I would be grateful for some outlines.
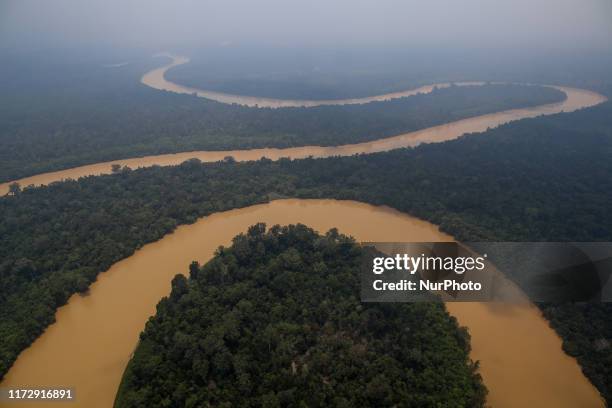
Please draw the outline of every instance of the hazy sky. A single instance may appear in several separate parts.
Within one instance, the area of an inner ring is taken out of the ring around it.
[[[201,0],[0,0],[0,42],[15,46],[39,46],[96,44],[157,47],[233,44],[252,44],[288,46],[324,46],[329,47],[371,45],[441,46],[466,46],[477,48],[496,46],[564,49],[587,48],[612,49],[612,0],[304,0]]]

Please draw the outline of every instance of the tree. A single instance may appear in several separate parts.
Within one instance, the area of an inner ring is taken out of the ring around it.
[[[257,224],[234,240],[232,246],[216,253],[215,257],[194,273],[197,263],[190,264],[191,278],[174,278],[171,296],[158,304],[156,316],[150,319],[126,372],[115,404],[116,408],[149,407],[164,407],[164,396],[171,395],[175,406],[186,406],[189,397],[196,406],[234,406],[305,407],[312,406],[367,407],[390,406],[448,406],[479,407],[484,405],[486,391],[470,360],[463,338],[457,336],[458,326],[440,303],[377,305],[362,306],[358,298],[360,287],[356,274],[362,261],[360,248],[349,238],[338,233],[321,236],[304,225],[276,226],[267,231],[264,224]],[[378,318],[386,321],[381,330],[371,330],[358,319],[349,319],[352,314],[366,314],[369,310],[377,311]],[[212,285],[206,278],[210,270],[220,270],[220,264],[225,268],[225,280]],[[236,250],[251,254],[260,244],[266,248],[259,257],[248,256],[249,262],[237,262]],[[300,271],[287,271],[284,265],[286,256],[300,258]],[[421,361],[417,366],[407,350],[419,350]],[[285,278],[300,284],[300,290],[294,290],[283,283]],[[145,370],[148,361],[160,361],[155,370]],[[321,262],[330,266],[325,270],[317,270],[314,266]],[[407,335],[404,327],[410,327],[418,336]],[[343,288],[330,292],[323,289],[332,286]],[[436,393],[422,384],[435,384]],[[324,239],[328,245],[314,245]],[[258,271],[268,278],[262,280]]]

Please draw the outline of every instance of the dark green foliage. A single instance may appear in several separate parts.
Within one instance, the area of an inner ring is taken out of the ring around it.
[[[419,407],[482,407],[486,391],[468,356],[469,340],[466,331],[459,329],[454,318],[449,317],[442,303],[395,304],[362,304],[359,298],[359,274],[362,250],[349,239],[333,230],[322,236],[302,225],[284,227],[276,226],[267,231],[262,223],[249,228],[248,233],[235,237],[231,248],[220,248],[213,259],[201,268],[191,267],[189,280],[179,274],[173,279],[171,295],[159,303],[156,316],[150,319],[124,377],[115,407],[164,407],[168,405],[186,407],[217,406],[305,406],[379,407],[386,406]]]
[[[180,224],[193,222],[202,215],[263,202],[267,198],[260,190],[264,184],[270,184],[263,190],[274,190],[278,181],[273,178],[259,182],[257,176],[247,168],[236,168],[228,179],[227,171],[219,172],[224,166],[215,165],[206,170],[208,176],[197,172],[190,176],[193,168],[202,169],[198,163],[183,163],[184,174],[175,174],[176,181],[182,183],[179,178],[187,177],[188,191],[179,192],[170,179],[158,178],[134,180],[133,176],[141,173],[126,170],[114,175],[114,179],[90,177],[86,183],[80,182],[59,183],[44,189],[26,189],[17,196],[8,196],[0,200],[0,375],[4,375],[20,351],[29,345],[54,319],[55,309],[66,302],[73,293],[85,291],[98,274],[146,243],[159,239]],[[156,168],[151,170],[164,174],[165,170]]]
[[[431,94],[363,105],[281,109],[261,109],[227,105],[188,95],[181,95],[154,90],[138,83],[142,74],[164,60],[134,60],[128,65],[115,68],[79,63],[62,67],[64,76],[54,74],[48,63],[40,68],[40,72],[30,64],[23,67],[29,81],[4,83],[0,78],[0,183],[35,174],[91,163],[138,156],[199,150],[246,149],[260,147],[284,147],[310,145],[335,145],[365,141],[398,134],[484,113],[557,101],[564,96],[552,88],[492,85],[483,87],[441,89]],[[8,74],[21,79],[23,75],[9,70]],[[29,82],[33,77],[43,82]],[[8,68],[0,66],[0,74]]]
[[[584,111],[516,122],[478,135],[468,136],[455,141],[372,155],[343,158],[272,162],[200,164],[194,161],[172,168],[151,168],[57,184],[45,188],[25,189],[18,195],[0,199],[0,337],[1,373],[5,373],[19,351],[26,347],[53,319],[54,310],[76,291],[87,287],[97,274],[145,243],[159,238],[179,224],[193,222],[197,217],[226,209],[240,207],[281,197],[356,199],[374,204],[385,204],[433,222],[463,241],[493,240],[612,241],[612,159],[612,104],[608,103]],[[612,349],[611,345],[612,307],[608,304],[586,306],[568,305],[556,306],[542,305],[544,312],[563,339],[566,350],[577,357],[586,373],[608,401],[612,401]]]

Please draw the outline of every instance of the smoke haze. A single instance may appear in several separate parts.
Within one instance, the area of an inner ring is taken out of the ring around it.
[[[399,0],[315,0],[303,1],[281,0],[214,0],[210,1],[176,0],[172,1],[150,0],[121,1],[115,0],[94,1],[71,0],[38,1],[34,0],[3,0],[0,4],[0,43],[5,47],[40,47],[104,45],[158,48],[184,46],[223,46],[253,44],[260,46],[345,47],[380,46],[503,48],[519,48],[561,50],[566,49],[607,49],[612,42],[612,3],[608,0]]]

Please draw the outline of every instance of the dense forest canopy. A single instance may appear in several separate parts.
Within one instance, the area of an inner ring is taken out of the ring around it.
[[[443,89],[428,95],[420,95],[386,102],[346,106],[323,106],[315,108],[261,109],[226,105],[197,97],[157,91],[138,83],[143,73],[163,63],[163,58],[129,58],[122,55],[111,61],[98,57],[94,62],[72,61],[68,64],[53,58],[40,65],[24,63],[0,67],[13,81],[0,78],[0,172],[0,183],[35,174],[98,162],[138,156],[198,150],[221,150],[241,148],[302,146],[307,145],[337,145],[377,139],[432,126],[463,118],[517,107],[532,106],[560,100],[563,96],[561,92],[549,88],[505,85]]]
[[[171,295],[159,303],[156,316],[149,320],[122,382],[115,404],[116,408],[181,406],[188,407],[216,406],[265,407],[295,406],[374,407],[392,406],[415,407],[483,407],[486,392],[474,364],[469,361],[469,336],[446,312],[442,303],[394,304],[361,303],[359,273],[364,251],[347,237],[333,230],[322,236],[303,225],[267,228],[262,223],[235,237],[230,248],[220,248],[213,259],[201,268],[195,263],[191,265],[189,280],[180,274],[173,279]]]
[[[55,309],[76,292],[85,290],[98,274],[142,245],[160,238],[180,224],[195,222],[198,217],[215,212],[259,203],[282,197],[353,199],[374,204],[384,204],[433,222],[462,241],[490,240],[495,241],[612,241],[612,179],[612,104],[608,103],[577,112],[514,122],[481,134],[470,135],[454,141],[377,154],[342,158],[202,164],[194,160],[169,168],[156,167],[54,184],[40,188],[29,188],[0,200],[0,374],[6,372],[20,351],[26,347],[53,321]],[[578,359],[586,374],[608,400],[612,402],[612,307],[608,304],[566,305],[542,305],[542,309],[564,341],[564,349]]]

